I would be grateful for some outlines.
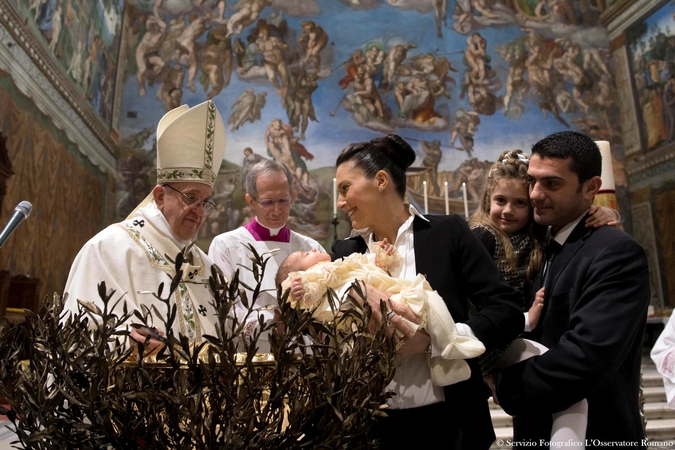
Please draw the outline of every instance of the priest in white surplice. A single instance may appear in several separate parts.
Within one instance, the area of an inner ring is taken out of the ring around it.
[[[219,113],[211,100],[191,108],[184,105],[168,112],[160,121],[157,128],[157,184],[141,206],[124,221],[107,227],[84,245],[73,263],[65,289],[68,295],[65,310],[77,311],[79,299],[103,306],[96,286],[103,280],[108,290],[115,290],[112,300],[124,299],[129,310],[156,307],[165,318],[167,309],[165,304],[154,297],[160,283],[164,283],[163,297],[167,295],[171,280],[175,274],[174,260],[179,253],[194,240],[205,217],[215,206],[210,199],[214,182],[224,156],[225,146],[225,126]],[[174,333],[181,333],[194,341],[201,341],[204,334],[215,335],[216,318],[208,283],[212,262],[195,244],[183,264],[183,279],[171,300],[177,305],[177,316],[173,326]],[[143,340],[146,333],[132,328],[132,338]],[[152,326],[165,333],[164,323],[155,317]],[[121,316],[123,302],[119,302],[116,311]]]
[[[209,256],[220,268],[228,279],[239,268],[239,280],[251,287],[256,287],[256,282],[251,271],[252,263],[249,257],[251,253],[247,246],[251,244],[260,255],[275,250],[267,264],[261,286],[261,292],[255,303],[255,310],[252,315],[241,303],[236,305],[236,313],[240,322],[246,321],[244,336],[250,338],[257,328],[260,315],[266,323],[274,319],[274,306],[278,305],[276,294],[275,278],[280,264],[293,252],[314,249],[324,252],[323,247],[315,240],[290,230],[286,225],[295,195],[294,179],[289,169],[276,161],[265,160],[252,166],[246,175],[245,183],[246,191],[245,199],[256,215],[252,221],[234,230],[222,234],[214,238],[209,249]],[[264,352],[269,351],[268,335],[264,333],[258,341],[259,351]],[[248,298],[252,298],[252,291],[247,291]]]

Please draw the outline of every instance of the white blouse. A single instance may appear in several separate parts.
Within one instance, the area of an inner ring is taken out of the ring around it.
[[[388,404],[393,409],[405,409],[424,406],[443,401],[445,400],[443,387],[436,386],[432,383],[429,362],[430,356],[426,352],[409,356],[397,356],[396,360],[399,365],[391,382],[387,387],[387,391],[393,391],[396,395],[389,399]],[[409,208],[410,216],[399,228],[394,245],[402,257],[388,268],[392,277],[414,280],[417,275],[415,260],[413,226],[415,215],[427,221],[411,204]],[[371,243],[376,242],[376,238],[370,229],[362,229],[352,231],[352,236],[361,235],[369,248]],[[432,354],[440,354],[439,349],[432,348]]]

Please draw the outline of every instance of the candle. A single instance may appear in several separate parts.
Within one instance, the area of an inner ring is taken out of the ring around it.
[[[449,215],[449,207],[448,188],[448,181],[444,182],[444,186],[445,206],[445,214],[448,215]]]
[[[464,208],[465,217],[468,221],[469,217],[468,204],[467,195],[466,184],[464,181],[462,184]]]
[[[428,204],[427,187],[427,183],[425,180],[423,183],[424,203],[424,213],[427,214],[428,214]]]
[[[607,141],[595,141],[596,145],[599,147],[602,159],[601,178],[601,186],[594,199],[593,205],[609,207],[616,210],[616,191],[613,171],[612,158],[610,148],[610,143]]]
[[[336,178],[333,178],[333,216],[336,217],[337,215],[337,189]]]
[[[600,192],[607,191],[615,191],[615,186],[611,153],[610,148],[610,143],[607,141],[595,141],[596,145],[599,147],[602,159],[601,178],[602,182],[601,185]]]

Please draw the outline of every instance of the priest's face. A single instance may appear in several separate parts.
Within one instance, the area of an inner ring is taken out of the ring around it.
[[[203,201],[209,200],[212,193],[212,187],[201,183],[186,182],[184,183],[173,183],[163,186],[156,186],[153,193],[156,204],[168,222],[175,236],[182,240],[193,240],[206,215]],[[195,203],[188,205],[186,201]]]
[[[265,227],[274,229],[283,227],[286,223],[290,213],[293,195],[290,190],[288,181],[284,172],[279,172],[261,173],[258,177],[256,182],[257,194],[257,199],[248,194],[245,197],[247,202],[254,212],[259,223]]]

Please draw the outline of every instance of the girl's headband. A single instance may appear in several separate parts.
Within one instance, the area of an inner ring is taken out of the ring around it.
[[[509,152],[507,153],[506,153],[504,158],[500,161],[503,163],[507,163],[509,159],[512,159],[515,155],[521,161],[526,164],[529,164],[529,158],[525,155],[522,153]]]

